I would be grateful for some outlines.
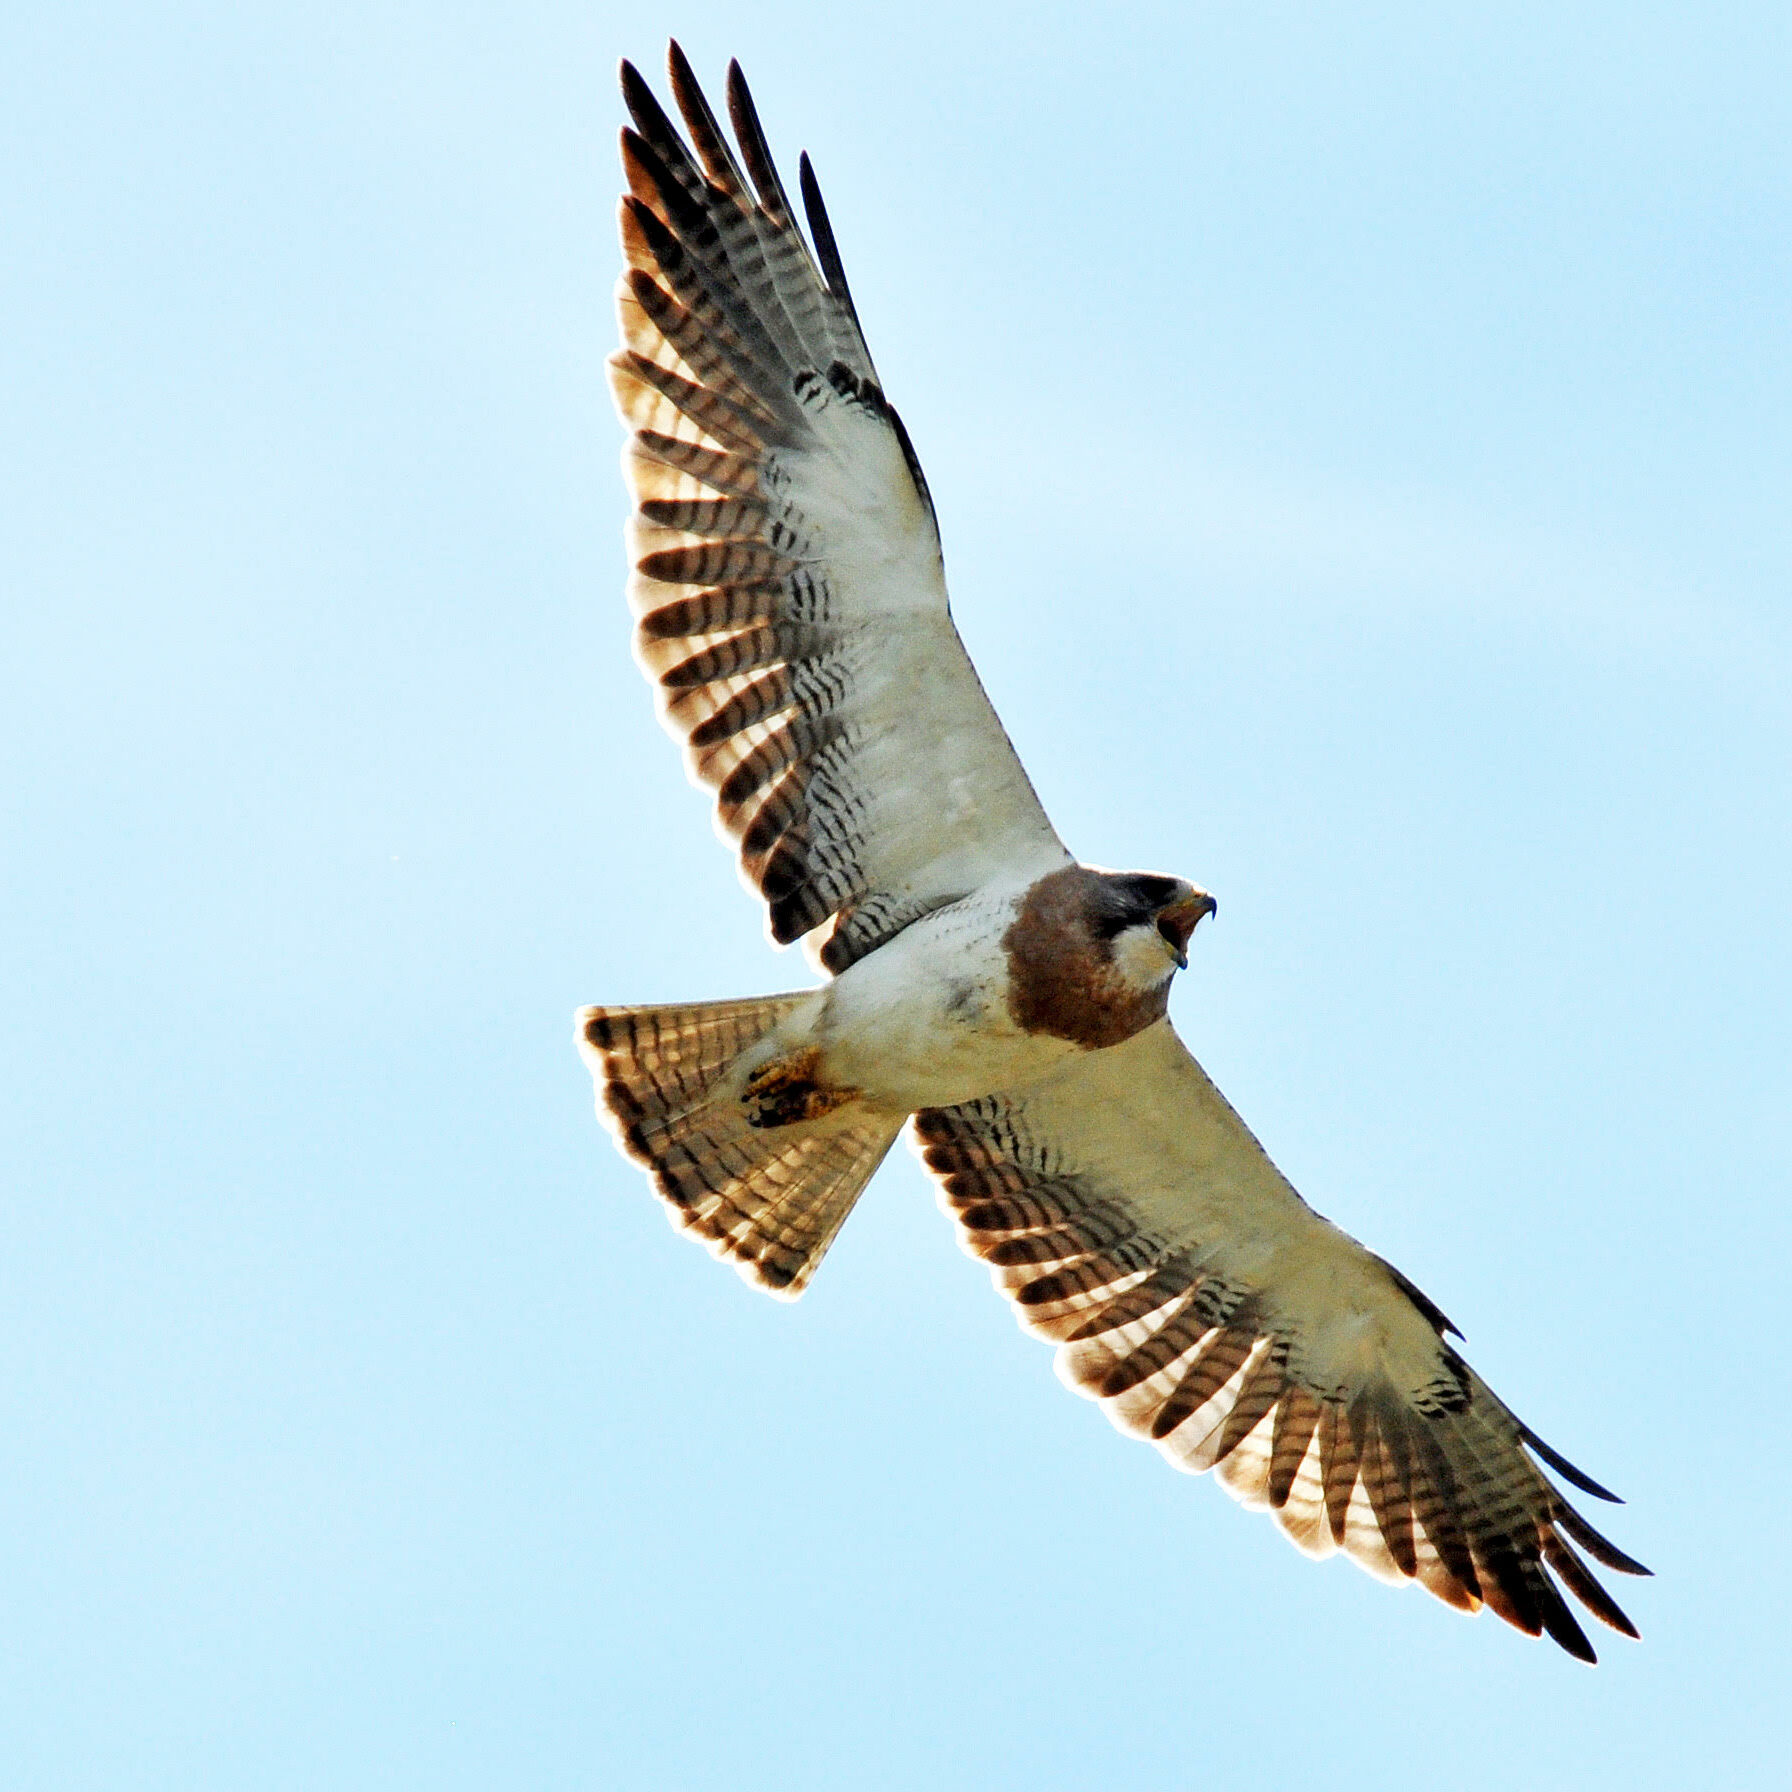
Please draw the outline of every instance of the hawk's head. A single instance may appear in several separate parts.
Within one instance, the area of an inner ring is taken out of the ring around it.
[[[1217,910],[1215,898],[1186,880],[1148,873],[1099,873],[1090,890],[1090,923],[1093,934],[1109,943],[1114,966],[1127,981],[1141,988],[1152,988],[1168,980],[1176,968],[1187,968],[1187,944],[1198,921]]]
[[[1116,1044],[1164,1016],[1173,971],[1187,965],[1186,945],[1198,921],[1217,907],[1209,894],[1184,880],[1154,874],[1109,872],[1074,864],[1046,875],[1024,892],[1003,943],[1009,960],[1009,1010],[1023,1031],[1048,1033],[1092,1048]]]

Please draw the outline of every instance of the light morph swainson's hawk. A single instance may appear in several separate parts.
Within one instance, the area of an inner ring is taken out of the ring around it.
[[[801,939],[829,980],[809,991],[685,1007],[589,1007],[578,1020],[606,1120],[685,1228],[771,1293],[796,1296],[905,1123],[970,1251],[987,1262],[1025,1327],[1056,1343],[1059,1375],[1186,1471],[1208,1470],[1315,1556],[1341,1548],[1365,1567],[1595,1657],[1563,1591],[1613,1628],[1637,1634],[1582,1557],[1624,1573],[1646,1572],[1593,1529],[1537,1464],[1599,1498],[1612,1498],[1527,1429],[1459,1356],[1443,1313],[1399,1272],[1306,1206],[1188,1053],[1165,1016],[1170,982],[1213,898],[1181,878],[1088,868],[1061,844],[982,689],[951,621],[933,508],[913,446],[877,380],[808,158],[799,173],[811,242],[799,229],[737,65],[726,83],[732,149],[676,44],[669,68],[686,136],[624,63],[622,347],[609,366],[626,425],[635,653],[780,943]]]

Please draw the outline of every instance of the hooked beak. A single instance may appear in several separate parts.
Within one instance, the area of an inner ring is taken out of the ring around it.
[[[1217,912],[1217,904],[1214,898],[1204,891],[1197,890],[1165,907],[1159,914],[1157,920],[1158,930],[1172,950],[1179,968],[1187,969],[1187,943],[1195,927],[1201,919]]]

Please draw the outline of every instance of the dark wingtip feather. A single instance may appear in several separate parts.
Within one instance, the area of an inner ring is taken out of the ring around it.
[[[1623,1504],[1622,1499],[1592,1479],[1544,1442],[1527,1427],[1520,1426],[1521,1440],[1537,1455],[1581,1491],[1610,1503]]]
[[[669,36],[667,42],[666,61],[668,73],[674,85],[675,93],[677,85],[681,80],[696,87],[696,78],[691,64],[677,37]]]
[[[844,306],[863,337],[863,332],[847,280],[832,227],[809,156],[806,151],[799,156],[799,184],[811,236],[829,288]]]
[[[625,59],[621,65],[621,87],[626,107],[641,138],[654,145],[661,157],[674,156],[696,175],[679,133],[643,76],[633,64]]]
[[[745,187],[739,168],[687,57],[675,39],[668,41],[668,72],[674,96],[704,167],[711,179],[736,196],[744,195]]]
[[[1562,1500],[1553,1515],[1554,1521],[1567,1536],[1586,1550],[1602,1565],[1614,1571],[1641,1577],[1651,1577],[1654,1572],[1619,1549],[1607,1539],[1574,1508]]]
[[[784,225],[792,223],[789,204],[744,74],[738,61],[731,61],[728,69],[726,93],[729,115],[762,207],[777,224]]]
[[[1589,1665],[1597,1665],[1597,1655],[1583,1629],[1559,1595],[1552,1600],[1543,1602],[1541,1614],[1544,1630],[1570,1656]]]
[[[619,85],[627,108],[638,124],[645,128],[646,120],[656,114],[664,115],[648,84],[636,65],[624,57],[619,64]]]
[[[1640,1632],[1604,1587],[1594,1577],[1567,1542],[1552,1531],[1545,1535],[1543,1542],[1544,1560],[1572,1594],[1606,1625],[1624,1635],[1640,1641]]]

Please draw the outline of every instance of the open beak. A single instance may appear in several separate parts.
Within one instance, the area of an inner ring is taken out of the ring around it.
[[[1190,896],[1178,899],[1160,911],[1157,920],[1158,930],[1172,950],[1179,968],[1187,969],[1187,945],[1194,928],[1202,918],[1213,915],[1218,910],[1215,898],[1203,891],[1195,891]]]

